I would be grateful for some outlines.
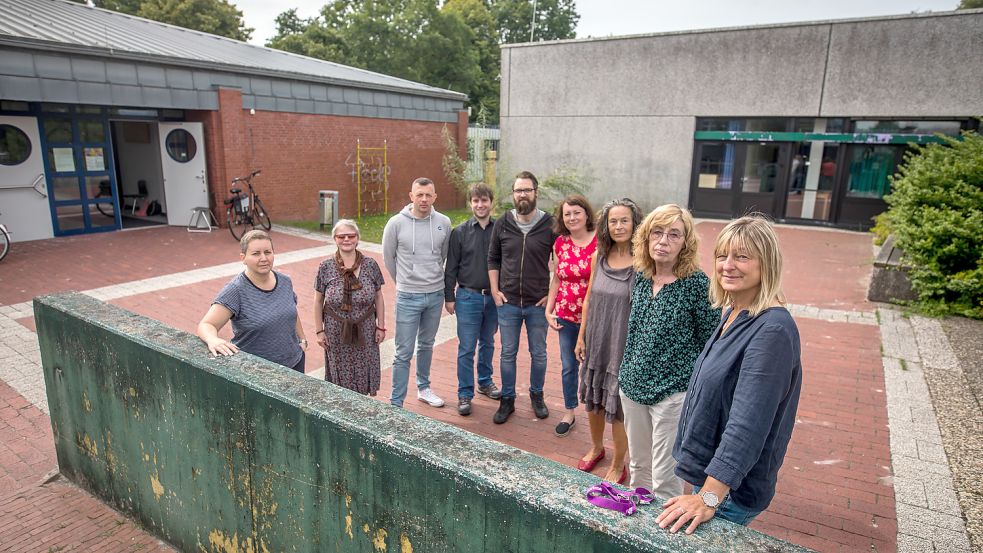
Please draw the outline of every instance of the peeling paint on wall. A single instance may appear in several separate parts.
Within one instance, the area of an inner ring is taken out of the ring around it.
[[[411,543],[408,537],[405,533],[400,534],[401,553],[413,553],[413,548]]]
[[[82,434],[84,435],[77,437],[78,446],[82,453],[94,459],[98,456],[98,448],[95,442],[91,439],[87,433]]]
[[[387,551],[387,546],[386,541],[387,533],[385,529],[381,528],[377,530],[373,539],[373,545],[376,551]]]
[[[163,495],[165,490],[159,479],[159,473],[155,473],[155,474],[151,476],[151,485],[155,496],[158,502]]]

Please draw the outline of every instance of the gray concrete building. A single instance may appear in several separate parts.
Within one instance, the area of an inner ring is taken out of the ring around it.
[[[983,109],[983,9],[865,19],[840,20],[511,45],[502,47],[501,158],[506,169],[528,169],[544,175],[561,168],[574,168],[597,179],[589,195],[594,202],[628,195],[648,209],[669,201],[689,206],[698,216],[729,218],[756,209],[781,221],[866,229],[886,206],[882,198],[890,189],[889,179],[910,145],[941,140],[936,133],[957,135],[961,129],[977,128]]]

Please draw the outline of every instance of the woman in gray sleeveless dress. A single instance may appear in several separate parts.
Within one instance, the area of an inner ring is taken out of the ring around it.
[[[608,202],[602,209],[597,222],[597,249],[593,271],[582,310],[582,323],[575,352],[581,363],[579,396],[588,413],[592,445],[591,449],[578,464],[578,469],[590,472],[605,456],[604,441],[605,422],[611,424],[614,446],[614,457],[604,479],[620,483],[627,479],[626,455],[628,446],[619,395],[618,374],[624,351],[631,295],[635,276],[632,260],[632,235],[641,221],[642,215],[638,207],[629,198]]]

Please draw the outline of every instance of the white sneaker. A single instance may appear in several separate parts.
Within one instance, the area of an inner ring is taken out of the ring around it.
[[[418,400],[428,403],[431,407],[441,407],[445,404],[443,400],[433,392],[431,388],[427,388],[418,392]]]

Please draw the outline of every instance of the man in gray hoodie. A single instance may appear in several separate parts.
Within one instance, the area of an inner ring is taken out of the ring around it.
[[[434,407],[442,407],[445,402],[431,390],[429,380],[432,352],[444,302],[444,268],[451,231],[451,219],[432,208],[436,197],[434,182],[421,176],[412,183],[409,196],[411,203],[387,222],[383,234],[383,256],[385,266],[397,287],[395,341],[396,349],[392,372],[391,404],[401,407],[407,392],[410,360],[416,347],[416,381],[418,389],[418,399]]]

